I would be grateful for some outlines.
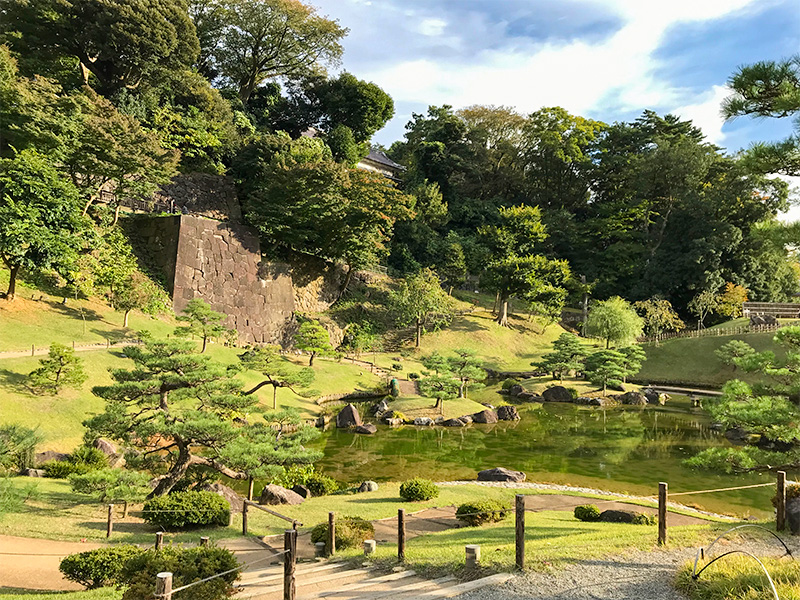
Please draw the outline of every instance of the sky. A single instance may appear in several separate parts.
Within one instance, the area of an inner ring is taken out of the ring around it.
[[[574,114],[607,122],[633,120],[646,109],[675,114],[698,125],[710,141],[734,153],[756,141],[782,139],[792,132],[791,120],[741,118],[725,123],[720,115],[720,101],[727,96],[726,81],[739,66],[760,60],[777,59],[800,53],[800,0],[510,0],[311,0],[321,13],[349,28],[341,68],[378,85],[394,98],[396,115],[373,139],[387,146],[401,138],[412,113],[424,113],[429,105],[449,104],[457,109],[475,104],[510,106],[525,114],[547,106],[561,106]],[[800,207],[791,211],[792,220],[800,218]]]

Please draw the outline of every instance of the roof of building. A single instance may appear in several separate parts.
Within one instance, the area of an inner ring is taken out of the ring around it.
[[[371,161],[385,166],[393,170],[405,170],[404,166],[397,163],[388,157],[381,151],[372,149],[369,153],[363,160]]]

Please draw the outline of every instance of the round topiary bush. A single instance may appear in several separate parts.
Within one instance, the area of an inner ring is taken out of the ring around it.
[[[475,501],[465,503],[459,506],[456,512],[456,518],[470,526],[479,526],[486,523],[500,522],[506,518],[510,509],[498,500],[489,500]]]
[[[504,390],[508,390],[515,385],[519,383],[517,379],[511,378],[507,378],[502,382],[501,389]]]
[[[172,493],[168,495],[149,499],[144,504],[142,517],[151,524],[165,529],[179,529],[211,525],[228,526],[230,518],[230,506],[227,500],[218,495],[211,492],[185,491]]]
[[[429,500],[438,497],[439,493],[439,489],[432,480],[417,477],[406,481],[401,484],[399,492],[401,498],[407,501],[420,501]]]
[[[365,540],[374,538],[374,527],[372,523],[360,517],[345,517],[337,518],[335,525],[335,540],[337,549],[344,549],[348,548],[359,547]],[[311,543],[325,542],[327,545],[328,535],[328,522],[317,524],[312,530],[311,535]]]
[[[161,572],[173,572],[173,589],[225,572],[231,571],[221,576],[196,585],[186,592],[184,600],[227,600],[236,592],[232,584],[239,576],[239,571],[233,571],[239,564],[232,551],[212,545],[204,547],[198,547],[183,549],[177,547],[167,546],[157,551],[153,549],[146,550],[126,561],[119,576],[120,585],[127,586],[121,600],[152,600],[156,575]],[[175,596],[180,599],[180,593]]]
[[[116,545],[110,547],[97,549],[66,556],[60,563],[59,569],[66,579],[80,584],[91,589],[120,584],[119,576],[126,561],[144,551],[133,545]]]
[[[47,461],[42,466],[45,472],[45,477],[60,479],[65,479],[72,475],[83,475],[93,470],[90,466],[83,463],[75,463],[67,461],[56,461]]]
[[[337,492],[340,488],[339,483],[331,477],[318,473],[314,473],[307,478],[304,484],[309,490],[314,497],[323,496]]]
[[[634,517],[632,521],[633,524],[642,525],[655,525],[657,521],[656,515],[649,515],[642,513],[637,513]]]
[[[574,515],[578,520],[590,522],[598,521],[601,513],[598,506],[589,504],[591,505],[580,505],[575,507],[574,511]]]

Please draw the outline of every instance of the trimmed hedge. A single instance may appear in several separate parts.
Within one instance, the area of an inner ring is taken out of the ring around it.
[[[343,549],[355,547],[359,547],[365,540],[374,538],[374,527],[371,522],[360,517],[346,517],[336,518],[335,531],[335,540],[337,549]],[[311,535],[311,539],[312,543],[325,542],[327,545],[328,537],[328,523],[324,522],[315,526],[312,530]]]
[[[307,478],[304,485],[306,486],[314,497],[325,496],[339,491],[340,487],[339,483],[331,477],[319,473],[315,473]]]
[[[152,600],[156,575],[161,572],[173,572],[173,589],[235,568],[239,565],[233,553],[226,549],[212,545],[185,549],[167,546],[158,551],[151,549],[142,552],[125,562],[119,577],[122,584],[129,586],[122,596],[122,600]],[[232,583],[239,578],[239,572],[235,571],[209,581],[196,585],[186,592],[185,598],[193,600],[226,600],[235,593]]]
[[[172,493],[168,495],[149,499],[144,503],[142,518],[151,524],[166,529],[179,529],[211,525],[228,526],[230,518],[230,506],[227,500],[218,495],[211,492],[185,491]]]
[[[632,522],[633,524],[642,525],[655,525],[657,522],[657,517],[654,515],[650,515],[642,513],[637,513]]]
[[[588,505],[580,505],[575,507],[574,512],[574,517],[579,520],[590,522],[598,521],[601,513],[599,509],[596,505],[590,504]]]
[[[432,480],[417,477],[406,481],[401,484],[399,492],[401,498],[407,501],[420,501],[429,500],[438,497],[439,493],[439,489]]]
[[[484,500],[464,503],[457,508],[456,515],[457,519],[471,526],[479,526],[485,523],[490,523],[499,522],[505,519],[511,510],[501,502],[496,500]]]
[[[111,547],[97,549],[70,555],[61,560],[59,569],[66,579],[80,584],[90,589],[121,584],[119,577],[125,562],[144,551],[133,545],[116,545]]]

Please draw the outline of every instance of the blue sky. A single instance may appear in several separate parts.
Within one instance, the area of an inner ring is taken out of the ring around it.
[[[424,112],[429,104],[450,104],[457,108],[475,104],[511,105],[525,114],[543,106],[560,105],[575,113],[609,122],[634,118],[645,109],[675,113],[694,120],[712,141],[733,152],[755,140],[780,138],[790,132],[791,122],[744,119],[724,124],[719,115],[719,102],[726,96],[725,82],[736,66],[761,59],[778,58],[800,52],[800,1],[794,0],[529,0],[313,0],[319,11],[350,28],[342,66],[362,79],[372,80],[393,96],[397,115],[374,139],[386,145],[401,137],[412,112]]]

